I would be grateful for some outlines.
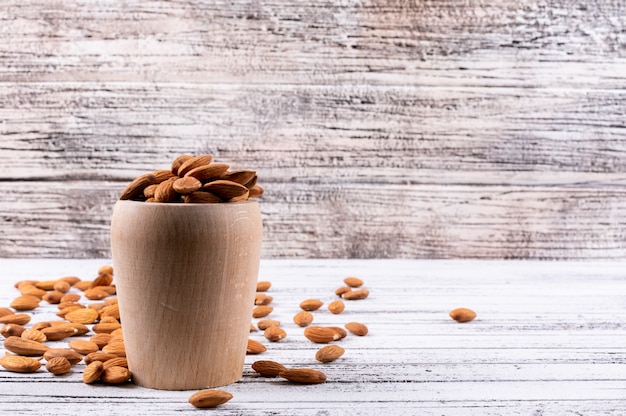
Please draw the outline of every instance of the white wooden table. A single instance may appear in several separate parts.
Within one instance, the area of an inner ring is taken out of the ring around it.
[[[235,397],[210,414],[299,415],[385,414],[454,415],[484,414],[497,415],[519,414],[523,415],[626,414],[626,264],[614,262],[422,261],[370,260],[265,260],[261,265],[260,280],[271,280],[274,311],[270,318],[281,320],[288,337],[279,343],[268,343],[260,331],[250,335],[268,345],[267,353],[247,357],[242,381],[223,387]],[[83,364],[77,364],[67,376],[53,376],[43,368],[32,374],[16,374],[0,369],[0,415],[78,415],[181,414],[202,412],[187,403],[190,391],[161,391],[146,389],[130,384],[118,387],[82,384]],[[344,314],[333,315],[324,309],[315,313],[315,323],[341,325],[351,320],[368,324],[370,332],[366,337],[349,336],[338,343],[346,349],[345,355],[334,363],[320,364],[313,357],[320,345],[309,342],[292,320],[301,300],[317,297],[327,303],[336,298],[333,292],[347,275],[360,276],[371,293],[369,299],[348,302]],[[70,274],[92,280],[98,267],[109,262],[101,260],[9,260],[0,260],[0,306],[7,306],[18,293],[12,283],[22,279],[50,280]],[[257,376],[250,366],[259,359],[276,360],[288,366],[305,366],[324,370],[329,380],[323,384],[303,386]],[[449,319],[449,310],[462,306],[472,308],[479,314],[476,320],[463,325]],[[31,322],[56,318],[56,307],[42,303]]]

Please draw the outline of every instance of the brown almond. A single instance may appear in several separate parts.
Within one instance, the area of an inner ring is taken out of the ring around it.
[[[110,384],[120,384],[124,383],[129,382],[131,377],[131,373],[128,368],[120,366],[112,366],[105,369],[103,363],[103,372],[100,378],[103,383]]]
[[[245,186],[256,176],[256,172],[251,170],[234,170],[232,171],[228,171],[222,174],[221,179],[228,180],[234,182],[239,183]]]
[[[64,339],[76,335],[77,329],[66,323],[63,325],[54,325],[50,327],[41,330],[46,336],[49,341],[54,341]]]
[[[0,307],[0,317],[3,317],[9,315],[13,315],[16,313],[10,309],[6,307]]]
[[[50,322],[46,321],[39,321],[41,322],[34,323],[31,327],[31,329],[41,330],[44,328],[46,328],[52,326]]]
[[[288,380],[292,382],[303,384],[316,384],[325,382],[327,378],[325,374],[321,371],[309,368],[292,368],[294,369],[289,369],[280,373],[279,376]]]
[[[90,308],[80,308],[82,309],[77,309],[70,312],[65,315],[65,319],[72,323],[91,324],[97,321],[100,315],[98,311]]]
[[[345,328],[349,330],[352,334],[359,336],[363,336],[367,335],[368,331],[368,327],[364,324],[356,322],[350,322],[346,324],[345,323]]]
[[[76,293],[68,293],[63,296],[60,301],[61,303],[68,302],[76,303],[81,299],[81,295],[80,295]]]
[[[177,170],[177,175],[180,177],[185,176],[186,173],[195,168],[206,165],[210,164],[213,159],[211,155],[207,154],[202,154],[204,155],[193,156],[185,160],[180,166]]]
[[[111,359],[118,358],[118,356],[113,354],[106,353],[99,351],[100,352],[95,352],[89,354],[83,358],[84,361],[87,365],[93,362],[98,361],[103,362],[103,363]]]
[[[103,364],[101,361],[91,361],[86,367],[83,373],[83,382],[87,384],[93,383],[99,380],[101,376],[104,371]]]
[[[36,329],[27,329],[21,333],[20,337],[24,339],[27,339],[41,343],[46,342],[47,338],[42,332]]]
[[[16,324],[5,324],[0,330],[0,335],[1,335],[5,338],[7,338],[11,336],[16,336],[20,337],[21,335],[26,329],[24,326]]]
[[[54,285],[53,287],[54,291],[59,292],[63,294],[67,293],[71,288],[71,284],[67,281],[63,280],[57,280]]]
[[[145,174],[136,178],[128,184],[121,194],[119,199],[122,200],[135,199],[143,195],[143,190],[148,186],[155,183],[156,177],[152,174]]]
[[[248,198],[256,198],[260,197],[264,194],[264,190],[261,186],[257,184],[252,187],[249,188],[249,191]]]
[[[99,274],[91,283],[90,288],[93,288],[103,286],[110,286],[113,280],[113,276],[110,274],[105,274],[107,273],[103,274]]]
[[[345,309],[345,304],[340,300],[335,300],[328,305],[328,309],[331,313],[335,314],[339,314],[343,312]]]
[[[456,321],[462,323],[471,321],[476,318],[477,314],[473,310],[466,308],[458,308],[449,312],[449,316]]]
[[[65,281],[71,285],[72,286],[81,281],[81,280],[79,277],[75,276],[67,276],[57,279],[57,282],[61,281]]]
[[[258,281],[256,285],[256,291],[259,292],[265,292],[269,290],[271,286],[271,282],[267,281]]]
[[[91,288],[92,281],[79,281],[73,285],[73,287],[83,292],[88,289]]]
[[[235,182],[222,180],[218,180],[206,183],[201,189],[205,191],[209,192],[225,200],[229,200],[249,193],[249,190],[245,186]]]
[[[307,311],[314,311],[319,309],[323,304],[324,303],[320,300],[316,299],[309,299],[302,301],[299,306],[302,310]]]
[[[277,362],[269,360],[262,360],[252,363],[252,369],[262,376],[265,377],[276,377],[282,372],[286,371],[287,369],[285,366]]]
[[[227,171],[229,167],[227,164],[218,163],[215,163],[203,166],[200,166],[189,171],[183,177],[191,177],[196,179],[203,184],[208,182],[219,178]]]
[[[126,354],[125,345],[123,341],[119,341],[115,342],[111,341],[111,342],[102,348],[102,352],[115,355],[121,357],[126,357]]]
[[[252,314],[253,318],[260,318],[268,316],[273,310],[273,307],[265,305],[259,305],[254,308]]]
[[[30,340],[15,336],[11,336],[5,339],[4,344],[5,349],[14,353],[18,355],[27,356],[42,356],[50,348],[47,346],[39,342]]]
[[[277,326],[271,326],[267,328],[266,328],[264,332],[264,337],[270,341],[271,342],[277,342],[285,338],[287,334],[286,333],[283,329]]]
[[[29,311],[35,309],[39,306],[40,299],[36,297],[29,295],[23,295],[16,298],[11,302],[10,307],[18,311]]]
[[[332,328],[319,326],[313,326],[307,327],[304,331],[304,336],[313,342],[318,343],[327,343],[338,340],[342,338],[341,334]]]
[[[80,354],[85,355],[95,352],[99,351],[99,345],[94,342],[86,340],[81,339],[77,339],[68,343],[68,347]]]
[[[103,362],[104,366],[105,371],[108,368],[115,366],[123,367],[128,368],[128,365],[127,358],[123,357],[115,357]]]
[[[86,325],[79,323],[69,323],[69,326],[73,328],[76,331],[74,335],[71,336],[81,336],[87,334],[90,330]]]
[[[45,291],[49,291],[53,290],[54,286],[54,284],[58,281],[56,280],[48,280],[46,281],[39,281],[35,283],[35,287]]]
[[[257,184],[258,176],[255,174],[249,181],[244,184],[248,189],[252,190],[255,186]]]
[[[312,323],[314,319],[314,317],[310,312],[304,311],[302,311],[294,315],[293,319],[294,323],[301,327],[305,327]]]
[[[340,357],[345,353],[345,349],[338,345],[329,345],[325,346],[318,350],[315,356],[316,359],[321,362],[326,363],[334,361]]]
[[[47,292],[44,290],[38,288],[33,285],[22,285],[19,287],[19,291],[22,295],[27,296],[32,296],[41,299],[44,297]]]
[[[171,178],[176,177],[169,169],[165,170],[157,170],[150,173],[155,176],[155,184],[159,184]]]
[[[259,354],[266,351],[267,349],[262,343],[256,340],[252,339],[248,339],[247,346],[247,351],[246,349],[247,354]]]
[[[346,330],[340,327],[334,326],[330,326],[327,328],[330,328],[336,332],[339,336],[339,339],[342,339],[346,337],[348,333],[347,332]]]
[[[29,357],[9,355],[4,355],[6,356],[0,358],[0,365],[6,369],[7,371],[21,373],[32,373],[36,371],[41,367],[41,363],[37,360]]]
[[[51,373],[55,375],[60,375],[67,374],[71,369],[71,364],[66,358],[61,356],[57,356],[47,361],[46,365],[46,369]]]
[[[221,203],[223,199],[209,192],[200,191],[196,191],[184,196],[183,199],[184,203]]]
[[[198,190],[201,188],[202,184],[199,180],[192,176],[185,176],[174,181],[173,186],[174,190],[178,193],[184,195],[189,194]]]
[[[176,157],[172,163],[171,168],[171,172],[175,175],[180,176],[178,171],[184,162],[193,157],[194,156],[188,155],[181,155],[177,157]]]
[[[56,357],[63,357],[67,360],[73,365],[79,363],[83,359],[82,355],[71,349],[59,348],[51,348],[45,352],[43,356],[46,360],[50,361],[52,359]]]
[[[92,336],[89,340],[96,343],[99,347],[100,349],[104,347],[104,346],[108,344],[112,336],[111,334],[107,333],[100,333]]]
[[[155,190],[154,199],[158,202],[171,202],[175,201],[179,199],[179,194],[175,191],[173,186],[174,182],[179,178],[173,177],[169,179],[160,183]]]
[[[342,298],[348,300],[358,300],[367,298],[369,295],[369,290],[365,289],[359,289],[355,290],[352,290],[341,295]]]
[[[57,291],[50,291],[52,292],[48,292],[42,297],[42,301],[43,300],[50,304],[59,304],[64,296],[64,293]]]
[[[111,317],[117,320],[121,319],[120,318],[120,313],[118,304],[112,304],[102,308],[100,311],[100,316],[104,318],[109,317]]]
[[[353,289],[352,288],[348,286],[344,286],[335,290],[335,294],[340,297],[345,293],[349,292]]]
[[[266,305],[270,304],[273,300],[273,297],[265,294],[263,293],[256,293],[255,296],[255,300],[254,304],[257,305]]]
[[[93,288],[89,288],[84,291],[84,295],[87,299],[92,300],[101,300],[109,296],[108,292],[102,289],[102,287],[95,287]]]
[[[281,322],[277,320],[269,319],[262,319],[264,320],[260,320],[257,324],[257,326],[260,330],[264,330],[272,326],[280,326]]]
[[[11,324],[24,325],[31,321],[31,317],[29,314],[19,313],[17,314],[8,315],[1,317],[0,318],[0,324]]]
[[[107,323],[99,323],[93,326],[92,328],[93,332],[98,333],[111,333],[115,330],[121,328],[121,327],[120,323],[116,322],[111,322]]]
[[[101,266],[100,266],[97,271],[98,275],[105,274],[107,274],[113,276],[114,272],[114,269],[112,265],[106,264]]]
[[[197,408],[213,408],[223,404],[227,402],[233,398],[232,394],[222,390],[202,390],[190,396],[188,400],[190,404]]]
[[[356,277],[347,277],[344,279],[344,283],[348,286],[354,288],[356,288],[361,286],[365,283],[362,280]]]

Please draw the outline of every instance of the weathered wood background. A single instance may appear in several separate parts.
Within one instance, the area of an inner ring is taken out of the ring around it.
[[[178,154],[207,152],[236,168],[256,168],[266,192],[261,204],[265,226],[264,257],[556,258],[561,259],[620,258],[626,255],[626,3],[621,0],[577,1],[440,0],[224,1],[83,1],[7,0],[0,9],[0,257],[109,257],[108,225],[113,203],[127,182],[139,174],[167,166]]]

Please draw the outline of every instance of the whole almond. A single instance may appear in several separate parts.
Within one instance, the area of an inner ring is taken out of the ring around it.
[[[316,326],[307,327],[304,331],[304,336],[313,342],[318,343],[327,343],[341,339],[342,337],[337,331],[333,329],[328,327]]]
[[[230,181],[239,183],[245,186],[256,176],[256,172],[251,170],[234,170],[223,173],[220,179],[228,180]]]
[[[368,327],[364,324],[356,322],[350,322],[346,324],[345,323],[345,328],[355,335],[359,336],[363,336],[367,334],[368,332]]]
[[[262,360],[252,363],[252,369],[262,376],[265,377],[276,377],[282,372],[286,371],[288,369],[281,364],[277,362],[269,360]]]
[[[98,311],[90,308],[82,308],[80,309],[74,310],[70,312],[65,315],[65,319],[71,322],[76,323],[87,324],[91,324],[98,320],[100,315]]]
[[[328,305],[328,309],[331,313],[335,314],[339,314],[345,310],[345,304],[340,300],[335,300]]]
[[[263,319],[258,322],[257,325],[260,330],[264,330],[272,326],[280,326],[281,322],[277,320],[269,319]]]
[[[121,384],[130,381],[131,373],[128,368],[120,366],[113,366],[106,368],[103,363],[103,372],[100,378],[103,383],[110,384]]]
[[[53,290],[54,286],[54,284],[58,281],[56,280],[47,280],[45,281],[40,281],[36,283],[35,284],[36,287],[40,289],[45,291],[49,291]]]
[[[285,338],[287,334],[286,333],[283,329],[277,326],[271,326],[264,330],[264,337],[270,341],[271,342],[277,342]]]
[[[256,340],[252,339],[248,339],[247,346],[247,351],[246,349],[247,354],[259,354],[266,351],[267,349],[262,343]]]
[[[324,303],[320,300],[316,299],[309,299],[302,301],[299,306],[302,310],[307,311],[314,311],[319,309],[323,304]]]
[[[219,163],[214,163],[207,165],[198,167],[191,170],[186,173],[183,177],[190,177],[194,178],[202,184],[215,180],[221,177],[228,169],[230,165]]]
[[[9,355],[4,355],[6,356],[0,358],[0,365],[6,369],[7,371],[21,373],[31,373],[37,371],[41,367],[41,363],[37,360],[29,357]]]
[[[69,361],[73,365],[78,363],[84,358],[80,354],[75,351],[70,349],[60,348],[51,348],[44,353],[43,357],[48,361],[56,357],[62,357]]]
[[[225,403],[232,399],[232,394],[222,390],[202,390],[190,396],[188,400],[190,404],[197,408],[211,408],[216,407]]]
[[[153,174],[145,174],[138,177],[129,183],[123,191],[119,198],[120,200],[135,199],[143,195],[143,190],[148,186],[154,183],[156,178]]]
[[[14,353],[18,355],[29,356],[42,356],[50,348],[47,346],[39,342],[30,340],[15,336],[11,336],[5,339],[4,344],[5,349]]]
[[[36,329],[30,329],[25,330],[21,333],[20,337],[24,339],[27,339],[41,343],[45,342],[48,338],[42,332]]]
[[[64,280],[57,280],[54,285],[53,287],[54,291],[59,292],[63,294],[67,293],[71,288],[71,284],[68,281]]]
[[[104,347],[104,346],[108,344],[112,336],[111,334],[107,333],[100,333],[92,336],[89,340],[96,343],[98,345],[100,349]]]
[[[12,315],[16,313],[10,309],[6,307],[0,307],[0,317],[6,316],[8,315]]]
[[[81,281],[81,280],[79,277],[75,276],[67,276],[57,279],[57,282],[62,281],[64,281],[70,284],[70,286],[74,286],[77,283]]]
[[[259,305],[254,308],[252,314],[253,318],[260,318],[268,316],[273,310],[273,307],[265,305]]]
[[[179,178],[173,177],[169,179],[160,183],[155,190],[154,199],[158,202],[172,202],[179,199],[179,194],[175,191],[173,186],[174,182]]]
[[[16,324],[5,324],[0,330],[0,335],[1,335],[5,338],[7,338],[11,336],[16,336],[20,337],[21,335],[26,329],[24,326]]]
[[[85,355],[95,352],[99,351],[99,345],[94,342],[86,340],[81,339],[77,339],[68,343],[68,347],[80,354]]]
[[[91,282],[90,287],[91,288],[102,286],[110,286],[113,280],[113,276],[111,274],[103,273],[101,274],[100,274]]]
[[[18,314],[6,315],[2,317],[0,317],[0,324],[11,324],[24,325],[31,321],[31,317],[29,314],[19,313]]]
[[[346,330],[340,327],[334,326],[327,327],[333,330],[338,334],[340,340],[346,337],[348,333],[347,332]]]
[[[114,358],[113,358],[103,362],[103,365],[105,370],[110,367],[116,366],[128,368],[128,365],[127,358],[123,357],[116,357]]]
[[[245,186],[235,182],[223,180],[216,180],[211,182],[206,183],[201,189],[216,195],[225,200],[227,200],[249,194],[249,190]]]
[[[107,361],[115,358],[119,358],[117,355],[106,353],[99,351],[100,352],[95,352],[89,354],[83,358],[84,362],[88,365],[93,362],[98,361],[99,361],[103,363]]]
[[[353,288],[356,288],[361,286],[365,283],[362,280],[356,277],[347,277],[344,279],[344,283],[349,286]]]
[[[450,311],[449,316],[456,321],[461,323],[470,321],[476,318],[477,314],[473,310],[466,308],[458,308]]]
[[[27,311],[35,309],[39,306],[40,299],[34,296],[28,295],[23,295],[16,298],[11,302],[10,307],[18,311]]]
[[[89,288],[84,291],[84,295],[87,299],[92,300],[100,300],[105,298],[109,296],[109,293],[102,288],[101,286],[96,286],[98,287]]]
[[[301,327],[305,327],[312,323],[314,319],[314,317],[310,312],[304,311],[302,311],[294,315],[293,319],[294,323]]]
[[[73,328],[76,332],[73,336],[81,336],[87,334],[90,330],[86,325],[79,323],[69,323],[69,326]]]
[[[264,189],[259,185],[255,185],[249,188],[249,193],[248,197],[251,198],[256,198],[261,197],[264,193]]]
[[[280,373],[279,376],[288,380],[292,382],[303,384],[316,384],[325,382],[327,378],[325,374],[321,371],[309,368],[292,368],[294,369],[289,369]]]
[[[57,356],[47,361],[46,365],[46,369],[51,373],[55,375],[60,375],[67,374],[71,369],[71,364],[66,358],[61,356]]]
[[[79,281],[73,285],[73,287],[79,290],[84,291],[90,288],[93,281]]]
[[[61,298],[60,302],[62,303],[65,302],[71,302],[75,303],[79,301],[81,297],[82,296],[76,293],[67,293]]]
[[[150,173],[155,176],[155,184],[159,184],[171,178],[176,177],[169,169],[165,170],[157,170]]]
[[[345,349],[338,345],[328,345],[318,350],[315,356],[316,359],[321,362],[326,363],[334,361],[340,357],[345,353]]]
[[[49,341],[54,341],[63,339],[69,337],[74,336],[78,331],[77,329],[68,324],[62,325],[54,325],[50,327],[41,329],[41,332],[44,333]]]
[[[196,191],[184,196],[183,199],[184,203],[221,203],[223,199],[209,192],[200,191]]]
[[[369,291],[366,289],[359,289],[355,290],[352,290],[341,295],[342,298],[348,300],[358,300],[367,298],[369,295]]]
[[[256,293],[255,296],[255,300],[254,304],[257,305],[266,305],[270,304],[273,300],[273,297],[265,294],[263,293]]]
[[[265,292],[269,290],[271,286],[271,282],[267,281],[258,281],[256,285],[256,291],[259,292]]]
[[[123,341],[119,341],[115,342],[112,341],[102,348],[102,352],[109,354],[112,354],[121,357],[126,357],[126,354],[125,345]]]
[[[192,176],[185,176],[174,181],[173,186],[174,190],[180,194],[186,195],[196,191],[201,188],[202,184],[198,179]]]
[[[344,293],[349,292],[353,289],[352,288],[348,286],[344,286],[335,290],[335,294],[338,296],[342,296]]]
[[[180,166],[177,170],[177,175],[180,177],[184,176],[187,172],[195,168],[206,165],[210,164],[212,160],[212,155],[206,154],[202,154],[204,155],[193,156],[185,160]]]
[[[117,320],[121,319],[120,318],[120,313],[118,304],[112,304],[104,307],[100,310],[100,316],[104,318],[107,317],[111,317]]]
[[[111,322],[107,323],[99,323],[93,326],[92,329],[95,333],[110,333],[117,329],[121,327],[120,323],[116,322]]]
[[[21,294],[27,296],[33,296],[39,299],[40,299],[46,294],[46,290],[40,289],[34,286],[35,285],[23,284],[25,285],[20,285],[18,289]]]
[[[100,361],[91,361],[86,367],[83,373],[83,382],[87,384],[93,383],[100,379],[101,376],[104,371],[103,363]]]
[[[178,171],[179,171],[180,166],[186,161],[193,157],[194,156],[188,155],[179,155],[172,163],[171,168],[171,172],[175,175],[180,176]]]
[[[48,292],[42,297],[42,301],[43,300],[50,304],[59,304],[64,295],[64,293],[57,291],[50,291],[52,292]]]

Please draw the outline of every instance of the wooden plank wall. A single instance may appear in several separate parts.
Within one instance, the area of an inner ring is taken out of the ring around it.
[[[578,1],[436,0],[273,0],[81,1],[6,0],[0,10],[0,257],[109,257],[108,225],[113,203],[128,181],[142,173],[167,166],[178,154],[207,152],[236,168],[255,168],[267,193],[261,201],[265,230],[264,257],[544,258],[568,259],[623,258],[626,252],[626,3],[621,0]]]

